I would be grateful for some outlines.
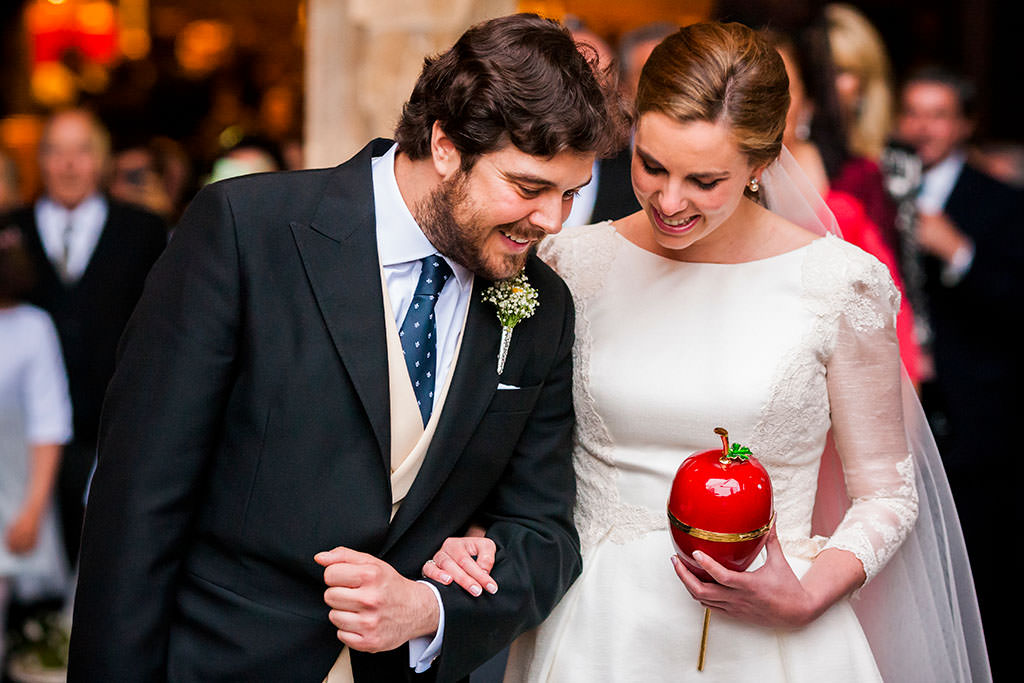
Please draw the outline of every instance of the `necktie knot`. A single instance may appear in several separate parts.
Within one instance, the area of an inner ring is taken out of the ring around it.
[[[422,265],[420,277],[413,296],[437,296],[447,280],[453,273],[446,261],[439,255],[435,254],[421,259]]]

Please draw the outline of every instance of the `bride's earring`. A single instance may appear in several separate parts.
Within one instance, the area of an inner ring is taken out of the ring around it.
[[[748,183],[748,188],[749,186],[750,191],[755,193],[759,191],[759,183],[757,177],[752,177]]]

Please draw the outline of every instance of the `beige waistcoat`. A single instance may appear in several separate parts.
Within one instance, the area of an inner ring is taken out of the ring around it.
[[[383,268],[381,268],[387,347],[391,425],[391,460],[392,520],[409,491],[421,467],[446,399],[451,380],[454,374],[464,333],[467,309],[462,321],[459,338],[449,370],[428,422],[424,427],[406,365],[390,300]],[[349,648],[345,646],[325,679],[325,683],[354,683]]]

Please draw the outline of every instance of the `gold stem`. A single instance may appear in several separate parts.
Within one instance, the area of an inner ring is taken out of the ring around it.
[[[703,671],[705,660],[708,636],[710,617],[710,608],[705,608],[703,624],[703,628],[700,646],[697,668],[698,671]]]
[[[721,437],[723,445],[723,456],[727,456],[729,453],[729,448],[728,433],[726,429],[721,427],[716,427],[713,431]]]
[[[722,455],[718,461],[723,465],[727,465],[730,463],[729,456],[729,448],[728,433],[726,429],[722,427],[714,427],[714,432],[720,436],[723,444]]]

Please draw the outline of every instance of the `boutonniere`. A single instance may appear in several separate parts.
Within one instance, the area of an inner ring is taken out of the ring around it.
[[[522,320],[533,315],[538,304],[538,292],[528,282],[525,272],[521,272],[510,278],[496,282],[482,293],[483,301],[495,304],[497,309],[497,316],[502,328],[501,340],[498,357],[497,369],[498,375],[502,373],[511,341],[513,328]]]

